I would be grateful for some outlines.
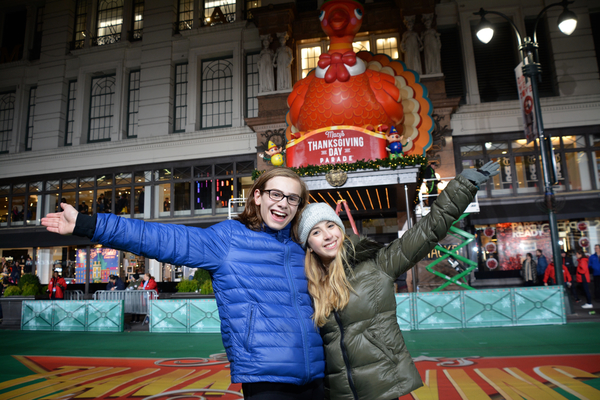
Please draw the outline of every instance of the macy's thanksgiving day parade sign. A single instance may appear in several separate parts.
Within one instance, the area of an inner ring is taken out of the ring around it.
[[[387,158],[399,158],[405,155],[424,155],[432,144],[433,121],[431,116],[433,107],[427,96],[427,90],[419,81],[419,74],[407,69],[403,62],[391,59],[386,55],[363,52],[354,53],[352,43],[361,26],[364,9],[361,3],[351,0],[327,0],[321,8],[320,20],[322,29],[330,38],[329,52],[320,56],[317,68],[295,84],[288,98],[288,105],[285,158],[287,167],[302,167],[310,165],[353,163],[360,160],[373,160]],[[272,158],[274,166],[283,164],[283,157]]]

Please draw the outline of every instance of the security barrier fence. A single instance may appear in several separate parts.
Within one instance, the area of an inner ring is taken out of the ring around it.
[[[396,294],[396,315],[399,326],[404,330],[418,330],[565,324],[566,318],[563,289],[558,286],[543,287]],[[220,331],[220,320],[215,299],[194,299],[156,300],[156,291],[99,291],[94,296],[95,300],[27,301],[23,301],[21,326],[22,330],[52,330],[123,331],[124,313],[149,314],[149,332],[188,333],[214,333]]]

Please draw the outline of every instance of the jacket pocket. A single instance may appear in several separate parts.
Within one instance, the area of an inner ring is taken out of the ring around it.
[[[365,337],[385,355],[389,360],[395,364],[399,362],[397,358],[387,346],[375,337],[371,332],[365,331],[364,333]]]
[[[249,315],[247,321],[247,332],[244,343],[245,348],[247,352],[251,352],[252,346],[252,342],[254,327],[256,309],[256,305],[252,304]]]

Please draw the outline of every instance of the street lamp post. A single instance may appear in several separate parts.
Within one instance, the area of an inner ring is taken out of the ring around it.
[[[548,210],[549,222],[557,284],[562,286],[564,282],[562,267],[561,249],[559,241],[556,214],[553,208],[554,198],[554,191],[553,186],[556,182],[556,167],[550,135],[545,136],[538,90],[538,82],[541,78],[541,68],[538,56],[538,48],[536,32],[538,23],[548,9],[555,6],[563,6],[563,11],[558,19],[559,29],[568,36],[575,30],[577,19],[574,13],[568,10],[568,5],[575,1],[564,0],[547,6],[538,14],[535,22],[532,41],[530,37],[523,38],[513,21],[507,15],[493,11],[487,11],[482,8],[474,15],[480,15],[481,19],[477,33],[479,39],[486,44],[490,41],[493,35],[493,29],[491,24],[484,16],[488,14],[497,15],[507,20],[513,28],[517,36],[520,57],[523,64],[523,75],[531,80],[532,92],[539,139],[539,143],[542,163],[545,194],[545,203]],[[570,309],[567,298],[565,303]]]

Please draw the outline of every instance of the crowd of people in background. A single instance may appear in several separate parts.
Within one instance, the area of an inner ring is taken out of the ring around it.
[[[579,294],[584,294],[586,302],[580,306],[585,309],[589,309],[593,308],[592,299],[592,294],[590,286],[593,275],[594,288],[594,292],[593,296],[596,300],[600,300],[600,244],[594,245],[594,252],[588,257],[582,249],[578,249],[573,253],[569,251],[561,250],[563,278],[564,282],[576,304],[583,302]],[[522,264],[521,276],[524,280],[524,286],[544,285],[556,285],[556,269],[553,261],[549,262],[541,249],[537,249],[535,259],[531,253],[527,253],[525,259]],[[573,257],[575,254],[575,261]]]

